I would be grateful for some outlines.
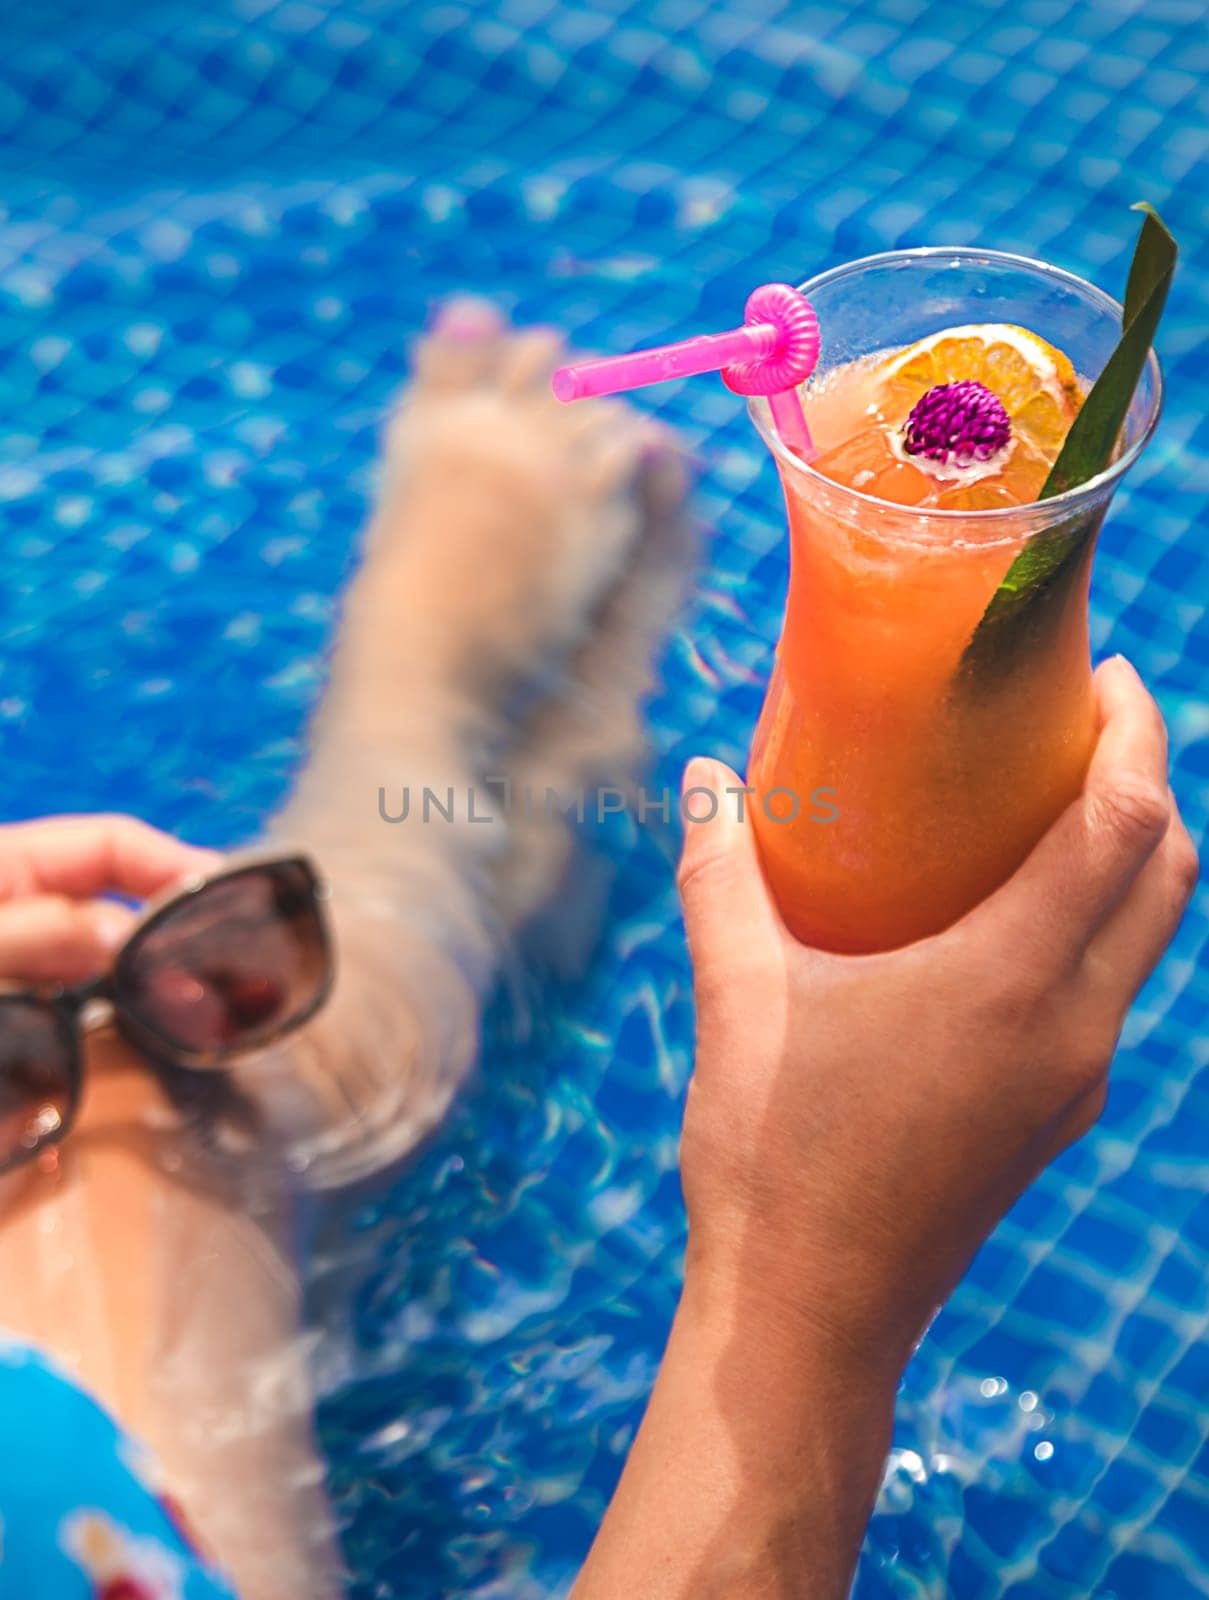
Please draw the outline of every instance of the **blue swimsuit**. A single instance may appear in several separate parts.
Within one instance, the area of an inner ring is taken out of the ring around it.
[[[197,1552],[172,1502],[156,1487],[154,1470],[142,1451],[123,1436],[107,1413],[37,1351],[0,1337],[0,1600],[235,1600],[234,1592]]]

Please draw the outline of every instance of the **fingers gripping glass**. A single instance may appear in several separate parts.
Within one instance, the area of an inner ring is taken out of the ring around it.
[[[83,1032],[112,1018],[132,1043],[157,1062],[199,1070],[220,1068],[283,1037],[313,1016],[329,994],[333,975],[331,943],[322,907],[325,891],[310,863],[300,856],[236,865],[191,884],[148,908],[117,957],[110,976],[70,990],[0,986],[0,1172],[8,1171],[64,1137],[73,1122],[80,1095]]]

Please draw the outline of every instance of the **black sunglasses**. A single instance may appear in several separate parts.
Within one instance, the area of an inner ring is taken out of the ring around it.
[[[215,1070],[277,1041],[312,1018],[328,996],[334,976],[332,945],[322,905],[327,891],[306,857],[247,860],[175,889],[148,907],[117,956],[109,976],[72,989],[0,985],[0,1174],[24,1163],[68,1134],[80,1099],[83,1033],[112,1020],[139,1050],[162,1066]]]

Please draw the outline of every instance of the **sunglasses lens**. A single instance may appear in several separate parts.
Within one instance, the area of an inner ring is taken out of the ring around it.
[[[233,1054],[278,1037],[312,1012],[329,979],[330,963],[327,939],[310,872],[302,863],[288,862],[247,869],[208,885],[162,914],[126,948],[116,976],[118,1005],[172,1048],[188,1053]]]
[[[50,1007],[29,998],[0,999],[0,1169],[32,1155],[40,1146],[57,1138],[71,1118],[74,1101],[73,1047],[70,1034],[59,1015]]]

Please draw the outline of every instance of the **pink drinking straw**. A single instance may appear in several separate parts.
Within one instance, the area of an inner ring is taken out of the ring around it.
[[[796,388],[810,376],[817,364],[820,346],[817,318],[810,303],[795,289],[785,284],[765,284],[753,291],[746,304],[744,326],[722,333],[698,336],[681,342],[615,357],[585,361],[558,369],[552,377],[553,394],[563,402],[616,393],[672,379],[720,370],[725,384],[736,394],[767,396],[777,433],[788,448],[807,459],[815,452]]]

